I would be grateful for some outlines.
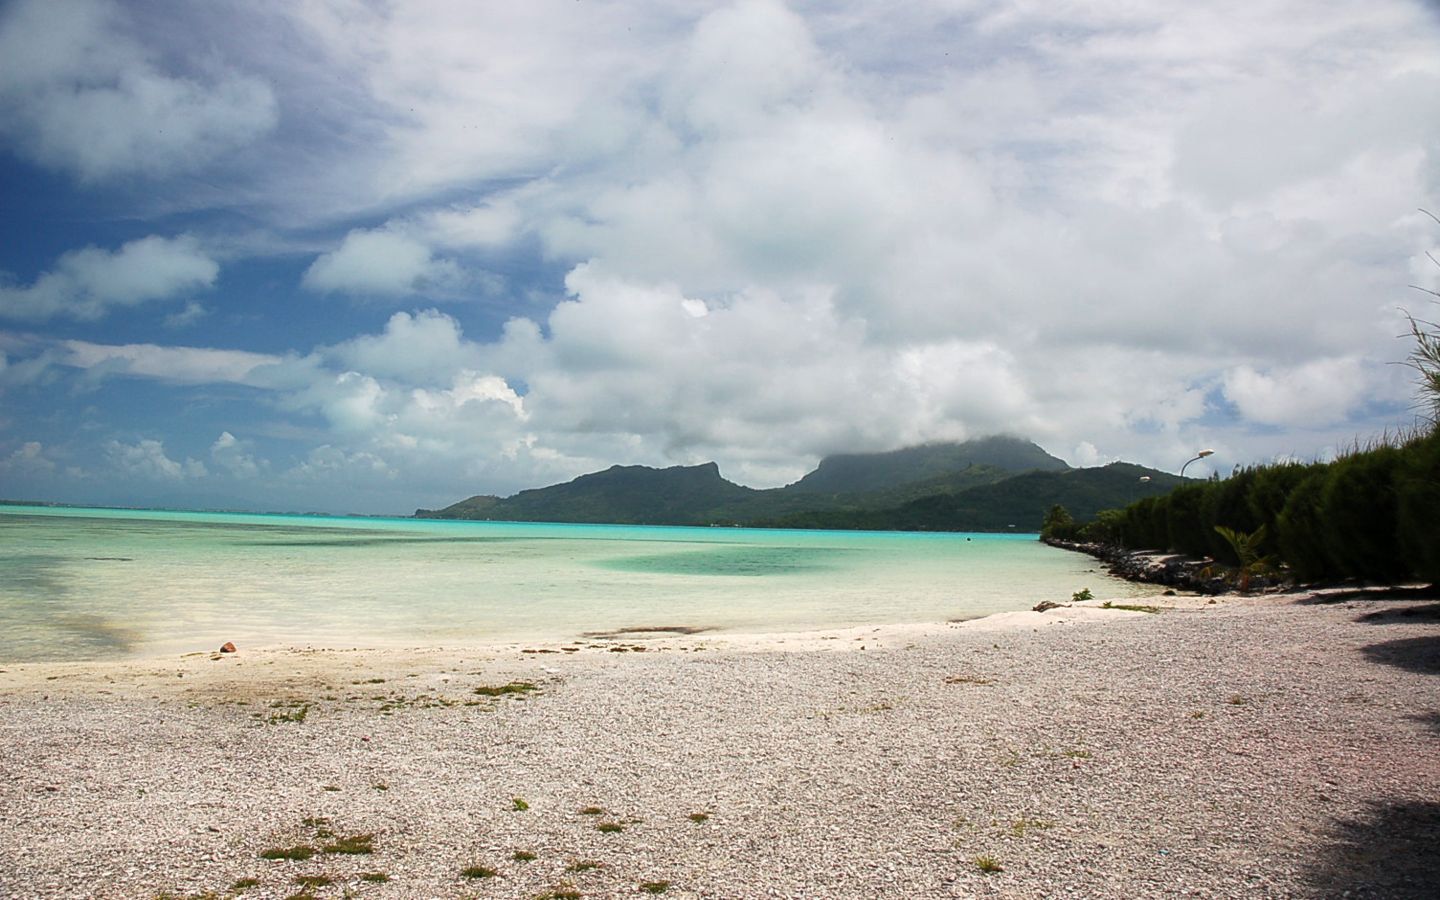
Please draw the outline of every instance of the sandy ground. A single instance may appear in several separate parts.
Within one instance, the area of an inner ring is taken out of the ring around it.
[[[1440,603],[1336,594],[1323,598],[1153,597],[1158,612],[1077,607],[951,623],[759,636],[634,632],[560,645],[334,651],[268,650],[107,663],[0,667],[0,896],[491,897],[1153,897],[1440,897]],[[263,859],[267,851],[313,848],[309,859]]]

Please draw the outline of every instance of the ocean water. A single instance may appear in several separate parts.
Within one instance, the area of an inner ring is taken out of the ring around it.
[[[98,659],[208,650],[230,640],[243,647],[465,646],[500,641],[569,641],[591,632],[682,626],[737,632],[771,632],[885,623],[935,622],[1023,608],[1088,587],[1098,596],[1134,596],[1140,589],[1102,573],[1091,559],[1044,546],[1032,535],[893,533],[506,523],[25,507],[0,507],[0,662]]]

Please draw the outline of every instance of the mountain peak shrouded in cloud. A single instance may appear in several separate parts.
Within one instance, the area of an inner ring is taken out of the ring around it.
[[[1440,225],[1415,209],[1440,206],[1440,18],[1420,0],[1042,5],[734,2],[603,4],[220,4],[17,1],[0,8],[0,495],[92,502],[396,512],[452,500],[459,485],[501,495],[633,461],[661,469],[715,460],[731,480],[758,489],[793,483],[836,447],[863,453],[1001,434],[1028,434],[1074,466],[1125,458],[1173,472],[1201,446],[1217,449],[1191,475],[1284,455],[1304,458],[1413,419],[1401,306],[1424,310],[1408,283],[1439,290]]]

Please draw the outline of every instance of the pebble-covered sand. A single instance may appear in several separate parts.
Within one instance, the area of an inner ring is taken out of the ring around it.
[[[0,896],[9,897],[737,897],[1440,897],[1440,603],[1336,596],[1321,604],[1290,597],[1154,598],[1161,612],[1065,609],[949,624],[749,639],[643,633],[550,646],[456,650],[254,651],[120,663],[0,666]],[[306,860],[264,860],[262,854],[312,847]]]

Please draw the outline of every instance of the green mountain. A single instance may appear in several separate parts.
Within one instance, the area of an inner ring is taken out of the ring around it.
[[[818,510],[792,514],[753,524],[775,527],[888,530],[995,531],[1038,531],[1046,511],[1055,504],[1063,505],[1077,521],[1087,521],[1102,509],[1121,508],[1145,497],[1165,494],[1187,479],[1128,463],[1112,463],[1107,466],[1046,472],[1028,472],[956,492],[924,496],[896,506],[851,510]]]
[[[815,470],[787,488],[792,491],[804,493],[846,493],[873,492],[917,482],[946,478],[973,466],[987,466],[1009,473],[1031,471],[1060,471],[1068,469],[1068,465],[1031,442],[1007,436],[998,436],[957,443],[928,444],[880,453],[835,455],[824,458]]]
[[[1095,469],[1072,469],[1034,444],[1017,438],[1000,437],[967,442],[927,445],[883,453],[838,455],[824,458],[815,471],[785,488],[754,490],[725,480],[714,463],[658,469],[644,466],[616,466],[549,487],[523,491],[507,499],[480,494],[440,510],[417,510],[416,517],[437,518],[632,524],[734,524],[791,527],[897,530],[1037,531],[1046,509],[1061,502],[1081,521],[1103,508],[1120,507],[1148,495],[1164,493],[1180,481],[1176,476],[1122,463]]]

